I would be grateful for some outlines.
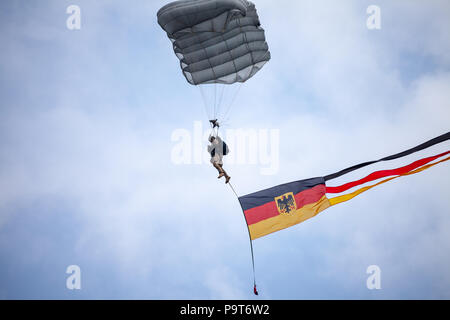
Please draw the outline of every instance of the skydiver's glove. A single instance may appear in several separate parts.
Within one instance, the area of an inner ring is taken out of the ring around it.
[[[215,120],[210,120],[211,125],[212,123],[213,128],[217,128],[215,127],[219,128],[220,126],[220,125],[217,119]]]

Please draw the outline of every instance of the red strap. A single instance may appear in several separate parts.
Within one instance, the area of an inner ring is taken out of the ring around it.
[[[371,174],[362,179],[344,184],[340,186],[334,187],[326,187],[326,193],[340,193],[348,190],[354,187],[371,181],[390,176],[401,175],[424,165],[430,162],[446,155],[450,153],[450,151],[431,157],[422,159],[403,167],[395,169],[378,171]]]

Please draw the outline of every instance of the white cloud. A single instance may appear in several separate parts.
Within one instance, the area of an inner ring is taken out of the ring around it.
[[[83,228],[75,245],[77,252],[99,263],[104,256],[112,256],[125,278],[130,269],[145,278],[154,270],[188,262],[191,267],[185,273],[193,275],[200,269],[207,271],[202,283],[208,291],[202,295],[220,300],[246,297],[239,283],[247,276],[224,266],[227,258],[238,255],[244,265],[248,263],[247,233],[240,209],[231,191],[217,182],[214,169],[207,166],[174,166],[170,160],[172,129],[190,126],[202,113],[200,95],[182,79],[175,59],[170,52],[170,43],[156,24],[155,14],[160,2],[133,6],[100,3],[80,5],[85,21],[78,39],[55,31],[41,35],[49,28],[33,21],[17,31],[33,41],[54,41],[66,49],[54,64],[67,66],[67,70],[51,70],[48,83],[36,81],[43,69],[36,71],[23,43],[13,39],[14,31],[10,28],[6,41],[10,50],[2,54],[11,64],[2,66],[14,83],[22,83],[24,95],[36,98],[34,105],[21,105],[19,96],[3,102],[0,150],[2,160],[0,170],[0,228],[21,212],[13,210],[15,202],[26,204],[45,196],[59,195],[76,201]],[[272,61],[244,87],[231,119],[232,127],[281,128],[280,174],[272,177],[261,176],[258,169],[235,165],[230,168],[236,189],[241,194],[297,179],[327,174],[357,163],[400,151],[448,130],[450,87],[447,32],[446,2],[435,1],[426,8],[418,1],[402,6],[388,2],[381,3],[383,19],[382,30],[370,32],[365,28],[366,8],[358,2],[258,1],[257,5],[272,52]],[[325,241],[320,252],[327,264],[321,270],[330,277],[344,270],[364,273],[368,263],[379,263],[391,281],[402,283],[404,270],[410,264],[425,272],[436,271],[442,278],[441,284],[435,284],[436,295],[448,296],[448,238],[446,231],[449,225],[447,167],[443,166],[384,186],[348,204],[331,209],[309,223],[285,232],[290,236],[288,247],[305,234]],[[433,59],[405,79],[400,63],[405,55]],[[120,42],[133,37],[125,27],[134,23],[147,30],[125,43]],[[121,13],[116,21],[110,21],[110,10]],[[267,247],[279,237],[259,240]],[[267,288],[275,299],[281,289]],[[327,246],[325,242],[337,240],[342,246]],[[415,21],[433,21],[422,28]],[[39,48],[35,54],[45,55],[46,49]],[[279,284],[290,280],[281,274]],[[273,269],[283,263],[273,259]],[[433,209],[424,215],[432,199]],[[299,265],[290,265],[289,270],[295,272]],[[351,286],[358,287],[356,277]]]

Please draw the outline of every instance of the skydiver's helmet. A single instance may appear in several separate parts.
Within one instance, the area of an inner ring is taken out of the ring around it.
[[[212,135],[209,139],[209,142],[212,143],[213,143],[216,138],[213,136]]]

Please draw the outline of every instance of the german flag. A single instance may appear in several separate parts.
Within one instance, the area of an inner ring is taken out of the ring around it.
[[[330,205],[336,205],[336,204],[348,201],[361,194],[375,187],[395,179],[421,172],[443,162],[450,160],[449,156],[450,151],[448,151],[437,155],[421,159],[402,167],[394,169],[376,171],[359,180],[349,182],[336,187],[326,187],[326,194],[340,194],[330,199]],[[368,185],[347,193],[347,191],[355,187],[358,187],[366,183],[369,183],[380,179],[384,179],[372,185]]]
[[[313,217],[330,206],[330,204],[326,196],[326,187],[324,178],[313,178],[294,182],[278,186],[239,198],[249,228],[250,236],[252,240],[297,224]]]
[[[328,182],[343,176],[349,173],[374,164],[403,158],[441,143],[450,139],[450,132],[449,132],[413,148],[382,159],[359,164],[324,177],[308,179],[285,184],[244,196],[239,198],[247,223],[251,240],[253,240],[300,223],[317,215],[324,210],[334,205],[348,201],[361,194],[375,187],[401,177],[421,172],[443,162],[450,160],[450,150],[438,154],[417,160],[401,167],[376,171],[360,179],[347,182],[338,186],[327,186]]]

